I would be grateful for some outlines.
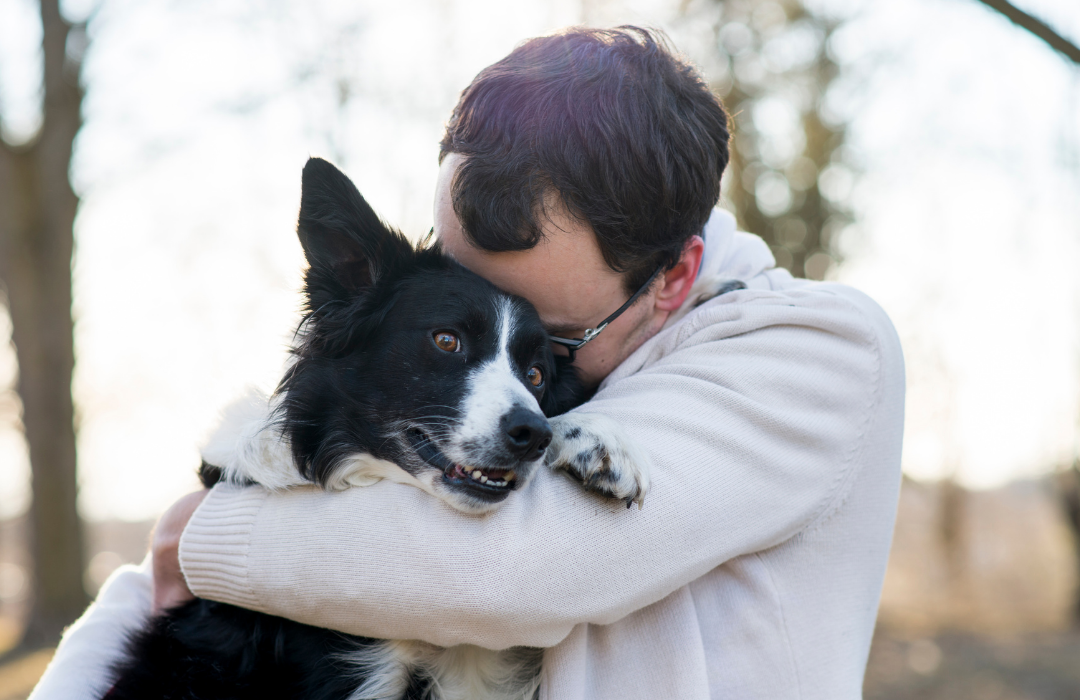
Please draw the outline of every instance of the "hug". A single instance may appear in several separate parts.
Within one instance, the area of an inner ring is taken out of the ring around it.
[[[573,29],[528,41],[475,77],[460,97],[441,141],[432,235],[415,245],[380,219],[346,175],[324,160],[310,159],[300,180],[297,232],[306,257],[305,316],[275,394],[233,405],[203,452],[204,490],[183,499],[162,519],[147,563],[119,570],[66,637],[32,698],[272,698],[585,700],[639,698],[859,698],[892,533],[899,483],[905,376],[899,342],[886,314],[867,296],[844,285],[796,279],[778,267],[762,239],[736,230],[734,217],[716,206],[729,153],[729,116],[697,72],[655,32],[623,26],[612,30]]]

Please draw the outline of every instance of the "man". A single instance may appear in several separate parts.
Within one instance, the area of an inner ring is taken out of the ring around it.
[[[164,518],[154,545],[158,608],[197,595],[356,634],[498,648],[519,645],[547,647],[540,697],[561,700],[617,698],[859,698],[891,535],[898,488],[904,381],[900,346],[886,317],[870,299],[841,285],[800,282],[777,268],[761,239],[735,232],[731,216],[713,209],[728,156],[727,116],[695,72],[644,30],[575,30],[530,41],[481,73],[464,93],[446,130],[435,209],[435,232],[445,251],[500,287],[530,299],[555,337],[589,340],[575,350],[575,366],[598,393],[578,411],[616,418],[653,459],[652,488],[640,512],[590,495],[562,475],[544,472],[491,516],[472,518],[443,507],[415,488],[387,483],[334,495],[311,489],[279,494],[224,486],[186,498]],[[137,590],[137,606],[106,590],[99,605],[139,619],[150,603],[145,574],[127,572],[110,588]],[[47,681],[57,688],[65,665],[92,625],[120,619],[91,611],[65,642]],[[695,280],[741,279],[748,288],[693,306]],[[595,326],[643,286],[641,298],[598,333]]]

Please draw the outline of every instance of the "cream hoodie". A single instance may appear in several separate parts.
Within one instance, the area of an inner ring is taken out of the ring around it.
[[[544,471],[488,517],[464,516],[415,488],[387,482],[334,494],[307,487],[276,493],[260,488],[215,487],[183,533],[180,556],[185,576],[196,595],[359,635],[500,648],[517,645],[546,646],[541,693],[543,700],[859,698],[891,537],[899,485],[904,393],[903,361],[897,337],[884,312],[866,296],[842,285],[795,280],[778,268],[760,238],[735,232],[732,216],[717,209],[706,228],[706,252],[701,275],[743,279],[749,288],[683,311],[606,378],[594,399],[576,410],[615,417],[653,458],[652,488],[641,512],[588,494],[565,476]],[[121,571],[67,636],[32,700],[91,697],[110,682],[106,669],[118,631],[148,612],[146,569]]]

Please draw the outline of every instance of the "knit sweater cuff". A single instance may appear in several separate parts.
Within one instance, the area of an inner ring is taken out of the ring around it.
[[[259,512],[269,492],[260,487],[240,487],[228,484],[219,484],[213,488],[197,509],[182,534],[179,550],[180,566],[189,588],[198,597],[231,604],[250,609],[258,609],[257,600],[249,582],[248,564],[251,536]]]

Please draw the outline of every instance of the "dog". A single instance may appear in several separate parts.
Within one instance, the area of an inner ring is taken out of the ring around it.
[[[411,246],[401,234],[383,224],[349,179],[330,163],[313,157],[304,168],[297,232],[309,265],[304,281],[305,311],[289,365],[273,397],[234,406],[204,452],[200,475],[206,487],[223,480],[278,489],[313,483],[334,491],[387,479],[416,486],[466,514],[484,514],[498,507],[544,465],[567,472],[592,493],[641,505],[649,486],[649,461],[615,422],[603,417],[564,413],[589,397],[567,357],[555,356],[536,310],[525,300],[505,293],[432,247]],[[130,642],[107,700],[217,700],[246,698],[424,700],[530,700],[538,692],[541,650],[526,648],[492,651],[470,646],[440,648],[423,642],[387,641],[351,636],[208,600],[196,599],[155,617]]]

